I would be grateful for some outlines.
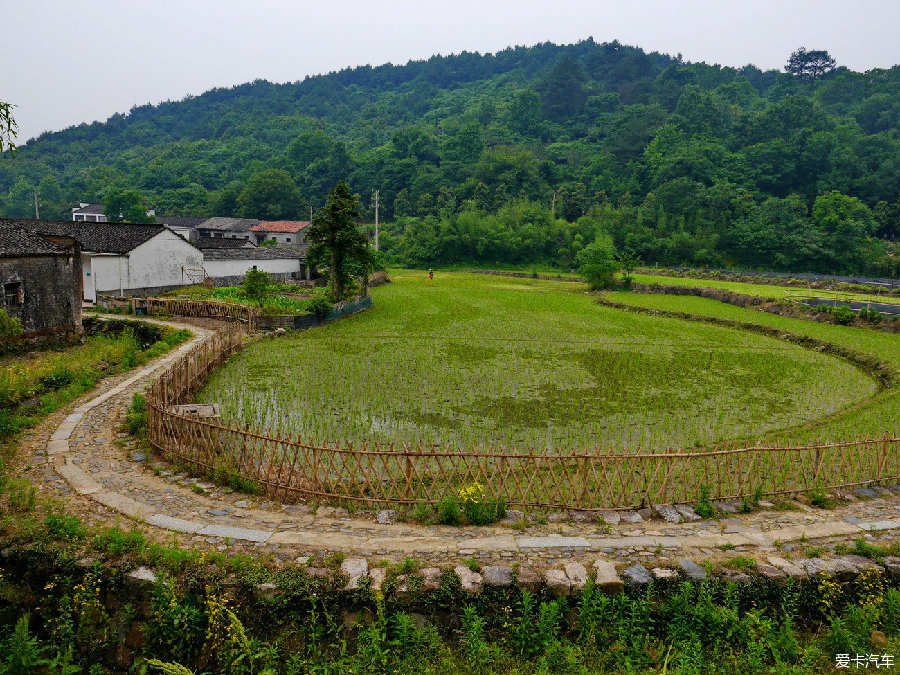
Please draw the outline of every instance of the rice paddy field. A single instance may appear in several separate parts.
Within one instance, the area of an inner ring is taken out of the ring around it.
[[[700,447],[726,439],[791,438],[889,428],[899,400],[892,392],[879,392],[875,381],[845,360],[747,331],[599,306],[582,284],[459,273],[438,273],[432,283],[423,272],[403,271],[392,273],[393,283],[374,289],[373,309],[317,329],[256,342],[234,356],[211,378],[197,400],[220,403],[224,418],[317,442],[380,443],[520,448],[635,448]],[[632,298],[678,304],[678,311],[737,313],[761,321],[778,321],[793,332],[816,334],[900,366],[899,337],[871,331],[785,319],[704,299],[622,293],[611,299]]]

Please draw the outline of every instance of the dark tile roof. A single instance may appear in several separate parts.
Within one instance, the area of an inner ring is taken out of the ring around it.
[[[104,212],[104,205],[101,203],[90,203],[85,206],[73,209],[73,214],[93,214],[102,215]]]
[[[221,231],[229,231],[234,232],[245,231],[249,231],[251,227],[258,225],[261,221],[257,219],[247,219],[228,217],[212,217],[203,222],[199,227],[203,229]]]
[[[285,259],[305,259],[305,250],[299,247],[261,247],[253,249],[207,249],[203,251],[205,260],[262,260]]]
[[[201,249],[223,249],[256,248],[255,244],[248,240],[242,239],[218,237],[200,237],[197,242],[197,246]]]
[[[310,221],[263,221],[249,229],[254,232],[287,233],[296,233],[310,225]]]
[[[167,216],[156,216],[155,219],[157,224],[166,225],[172,227],[184,227],[195,228],[208,219],[204,217],[189,217]]]
[[[0,219],[0,223],[6,222],[38,234],[70,236],[78,242],[84,252],[125,254],[167,229],[161,225],[100,222],[36,220]]]
[[[67,255],[68,251],[64,248],[53,243],[36,234],[10,223],[0,220],[0,258],[19,257],[29,257]]]

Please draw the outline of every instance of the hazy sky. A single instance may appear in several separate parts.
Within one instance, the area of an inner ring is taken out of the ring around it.
[[[512,45],[529,45],[545,41],[569,43],[592,36],[596,42],[616,40],[652,51],[682,54],[685,59],[736,66],[752,63],[762,68],[781,68],[795,48],[827,49],[838,62],[857,71],[900,64],[900,3],[896,0],[740,0],[588,0],[451,0],[439,3],[428,0],[332,0],[315,2],[268,0],[3,0],[0,58],[0,100],[15,103],[20,143],[43,131],[106,118],[140,104],[152,103],[261,78],[281,83],[348,66],[405,61],[464,51],[494,52]]]

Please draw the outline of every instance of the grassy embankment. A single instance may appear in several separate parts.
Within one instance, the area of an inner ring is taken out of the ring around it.
[[[117,322],[110,322],[108,332],[86,338],[82,344],[60,349],[0,357],[0,446],[21,430],[35,426],[42,418],[91,390],[101,378],[122,372],[143,364],[190,338],[190,332],[183,330],[174,330],[143,322],[137,331]]]

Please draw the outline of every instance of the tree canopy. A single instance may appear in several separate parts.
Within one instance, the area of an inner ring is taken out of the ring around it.
[[[617,250],[632,249],[646,262],[695,265],[727,265],[880,274],[892,267],[900,226],[900,66],[860,73],[836,66],[827,51],[799,49],[784,72],[696,63],[614,42],[600,44],[587,40],[574,44],[509,48],[493,54],[462,53],[399,65],[353,68],[284,85],[259,81],[153,106],[139,106],[105,121],[41,135],[20,147],[15,161],[0,160],[0,215],[27,215],[37,190],[43,217],[68,217],[71,202],[100,201],[113,189],[138,192],[157,213],[178,216],[240,216],[270,219],[306,219],[310,206],[320,207],[337,181],[346,180],[364,197],[358,207],[363,220],[374,219],[373,192],[380,191],[379,215],[397,262],[477,259],[492,263],[540,260],[574,266],[575,248],[593,242],[601,229],[612,237]],[[833,206],[832,192],[857,201],[871,216],[860,220],[856,208],[834,208],[838,218],[849,218],[850,242],[814,213],[818,198]]]
[[[786,71],[803,79],[814,80],[833,71],[836,65],[835,59],[825,50],[807,50],[803,47],[792,53],[785,67]]]
[[[329,278],[331,299],[336,302],[341,300],[354,271],[364,278],[366,284],[370,267],[373,259],[366,233],[359,225],[359,200],[345,181],[339,181],[329,193],[324,206],[315,214],[306,234],[310,246],[307,252],[307,262],[314,264],[326,264]]]

